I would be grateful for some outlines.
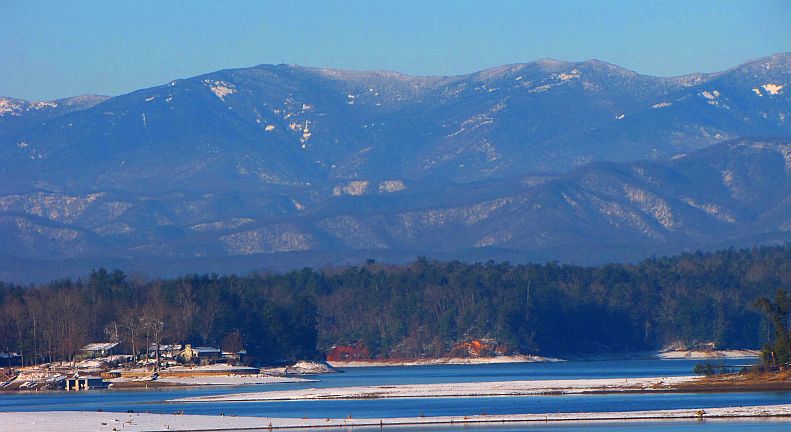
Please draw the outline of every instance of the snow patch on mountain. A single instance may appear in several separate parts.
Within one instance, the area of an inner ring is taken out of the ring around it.
[[[212,93],[213,93],[220,99],[224,102],[225,100],[225,96],[236,93],[236,87],[232,84],[222,80],[214,80],[204,79],[204,84],[208,86]]]
[[[88,194],[83,196],[36,192],[37,193],[0,196],[0,211],[9,212],[21,212],[59,222],[66,223],[73,222],[86,211],[88,207],[106,195],[100,192]]]
[[[660,240],[664,237],[657,232],[638,214],[626,208],[616,201],[604,200],[597,197],[589,196],[591,203],[595,205],[600,214],[604,216],[606,221],[611,225],[617,228],[630,227],[635,229],[646,236],[655,239]]]
[[[42,101],[35,101],[31,102],[7,98],[0,98],[0,117],[8,114],[12,116],[21,116],[24,111],[49,109],[58,107],[58,102]]]
[[[229,229],[233,229],[238,228],[244,225],[254,222],[255,220],[251,218],[234,218],[224,221],[216,221],[214,222],[197,224],[190,227],[191,230],[202,232],[209,232]]]
[[[246,255],[260,253],[287,252],[311,250],[315,247],[315,242],[312,236],[293,225],[284,223],[265,227],[259,229],[234,233],[220,238],[227,252],[233,255]]]
[[[782,94],[782,90],[785,86],[776,84],[769,83],[762,85],[762,87],[768,94],[773,95],[777,95]]]
[[[558,78],[562,81],[564,81],[580,77],[580,71],[576,69],[573,69],[573,70],[567,73],[562,73],[558,75]]]
[[[56,108],[58,105],[58,103],[50,101],[35,101],[30,103],[30,108],[36,110],[50,108]]]
[[[734,179],[735,177],[733,171],[728,170],[724,170],[721,174],[722,174],[722,180],[724,185],[728,187],[731,187],[734,183]]]
[[[735,198],[744,198],[744,192],[737,180],[738,180],[734,171],[730,170],[723,170],[721,173],[722,179],[722,183],[727,187],[731,194]]]
[[[463,133],[477,129],[483,126],[494,124],[494,114],[506,108],[507,104],[503,101],[501,101],[489,108],[486,112],[475,115],[463,121],[457,130],[447,135],[448,139]]]
[[[541,93],[549,90],[552,86],[548,84],[546,84],[534,88],[528,91],[531,93]]]
[[[106,236],[121,235],[130,233],[134,231],[133,227],[126,223],[120,222],[116,222],[114,223],[106,224],[98,227],[93,230],[93,232],[101,236]]]
[[[505,230],[501,230],[494,233],[486,235],[474,244],[474,247],[479,248],[492,246],[504,243],[512,239],[513,233]]]
[[[321,229],[327,232],[339,240],[348,247],[356,249],[387,249],[388,245],[377,235],[375,231],[368,226],[365,219],[347,215],[341,215],[327,218],[320,220],[317,225]]]
[[[506,197],[482,202],[471,206],[457,207],[447,209],[412,212],[405,213],[400,216],[402,225],[407,230],[417,227],[445,226],[451,224],[459,224],[470,226],[481,222],[487,219],[497,210],[514,202],[513,198],[509,197]]]
[[[300,138],[300,143],[302,148],[305,149],[307,146],[307,141],[311,138],[312,134],[311,130],[310,129],[310,124],[308,120],[305,120],[304,125],[301,129],[302,129],[302,135]]]
[[[642,211],[650,215],[661,225],[668,230],[674,230],[677,225],[669,204],[659,197],[652,193],[642,189],[628,185],[624,185],[624,191],[628,199],[639,206]]]
[[[778,146],[778,149],[780,153],[781,153],[783,157],[785,162],[785,166],[787,170],[791,170],[791,144],[785,144],[787,145],[782,145]]]
[[[22,105],[10,99],[0,99],[0,116],[5,116],[3,115],[7,114],[18,116],[22,114],[19,113],[23,110]]]
[[[33,223],[33,222],[18,216],[15,220],[17,228],[21,231],[25,231],[38,234],[55,241],[60,242],[67,242],[77,240],[80,236],[80,232],[74,229],[66,228],[49,227]]]
[[[369,185],[369,180],[356,180],[348,182],[344,185],[336,185],[333,189],[333,196],[349,195],[354,196],[360,196],[366,193],[368,189]]]
[[[406,189],[406,185],[404,184],[403,180],[397,179],[395,180],[385,180],[379,183],[378,188],[380,193],[391,193],[401,191]]]
[[[721,221],[733,224],[733,223],[737,223],[735,217],[728,213],[723,209],[721,207],[711,203],[698,202],[693,199],[689,197],[685,197],[681,199],[687,204],[692,207],[703,211],[709,215],[712,216]]]

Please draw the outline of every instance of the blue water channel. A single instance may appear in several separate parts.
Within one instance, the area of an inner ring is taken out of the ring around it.
[[[68,410],[169,413],[278,417],[339,418],[367,418],[494,414],[619,411],[765,405],[791,403],[791,392],[751,392],[619,394],[510,397],[444,398],[424,398],[255,402],[171,403],[167,400],[185,397],[229,393],[323,387],[530,380],[604,378],[620,378],[691,375],[697,360],[618,360],[614,361],[574,361],[554,363],[348,368],[337,374],[314,376],[319,382],[262,385],[118,390],[111,389],[82,392],[55,391],[0,394],[0,411],[35,411]],[[707,421],[703,422],[677,421],[620,423],[616,424],[580,423],[543,425],[537,424],[518,424],[435,427],[431,430],[498,431],[525,430],[648,430],[791,430],[791,421]],[[726,360],[729,365],[748,365],[751,360]]]

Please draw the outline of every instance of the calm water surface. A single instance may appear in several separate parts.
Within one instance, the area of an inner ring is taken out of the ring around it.
[[[243,392],[322,387],[462,382],[600,378],[619,378],[690,375],[697,360],[621,360],[523,364],[416,366],[404,367],[349,368],[338,374],[318,376],[319,382],[229,387],[201,387],[170,389],[128,390],[101,390],[85,392],[0,393],[0,411],[96,410],[168,413],[182,411],[187,414],[328,418],[352,417],[363,418],[527,413],[614,411],[691,408],[704,408],[791,403],[791,392],[648,394],[631,394],[464,398],[315,401],[261,402],[216,402],[192,404],[165,402],[170,399],[193,396]],[[701,430],[755,430],[764,431],[791,430],[791,422],[777,421],[683,421],[610,423],[579,423],[554,425],[520,424],[432,427],[431,430],[541,431],[614,430],[628,431]],[[749,364],[751,360],[727,360],[730,365]]]
[[[516,432],[520,431],[537,432],[582,432],[586,431],[603,432],[607,431],[626,432],[665,432],[669,431],[678,432],[715,432],[745,432],[749,431],[764,432],[790,431],[791,427],[791,422],[768,420],[729,420],[725,421],[713,420],[700,421],[672,420],[658,422],[654,421],[609,423],[605,422],[591,423],[586,422],[557,424],[548,425],[544,424],[532,424],[520,423],[500,425],[443,426],[414,428],[408,427],[394,429],[399,432],[414,431],[445,432],[455,431],[472,432]],[[365,432],[382,431],[378,428],[353,428],[354,432]]]

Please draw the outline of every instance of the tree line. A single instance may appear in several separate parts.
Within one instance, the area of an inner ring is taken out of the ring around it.
[[[440,262],[422,258],[402,266],[380,264],[370,260],[362,266],[254,274],[246,276],[193,275],[169,279],[137,280],[118,270],[97,269],[84,278],[29,286],[0,283],[0,350],[21,353],[26,363],[70,359],[86,342],[119,341],[124,352],[140,352],[153,342],[219,346],[227,350],[246,349],[252,358],[263,363],[302,358],[319,358],[334,345],[364,345],[373,357],[408,358],[443,355],[460,341],[487,338],[497,340],[514,352],[553,355],[569,355],[596,352],[627,352],[658,348],[674,342],[693,343],[714,342],[721,347],[758,347],[777,333],[777,322],[757,300],[791,284],[791,245],[652,258],[636,264],[616,264],[588,267],[555,263],[533,264]]]

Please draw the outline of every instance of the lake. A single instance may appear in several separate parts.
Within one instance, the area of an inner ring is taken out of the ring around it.
[[[611,361],[574,361],[554,363],[527,363],[513,364],[346,368],[342,373],[317,376],[318,382],[228,387],[171,388],[74,392],[0,393],[0,411],[98,410],[167,413],[182,411],[186,414],[327,418],[363,418],[459,415],[607,411],[729,407],[791,403],[791,392],[684,393],[580,395],[511,397],[374,399],[321,401],[169,403],[168,399],[215,394],[320,387],[532,380],[602,378],[619,378],[691,375],[697,360],[615,360]],[[630,422],[614,424],[498,425],[432,427],[437,430],[492,431],[529,430],[533,431],[618,430],[730,430],[789,430],[791,422],[779,421],[701,421]],[[733,359],[724,362],[730,365],[748,364],[755,360]]]

